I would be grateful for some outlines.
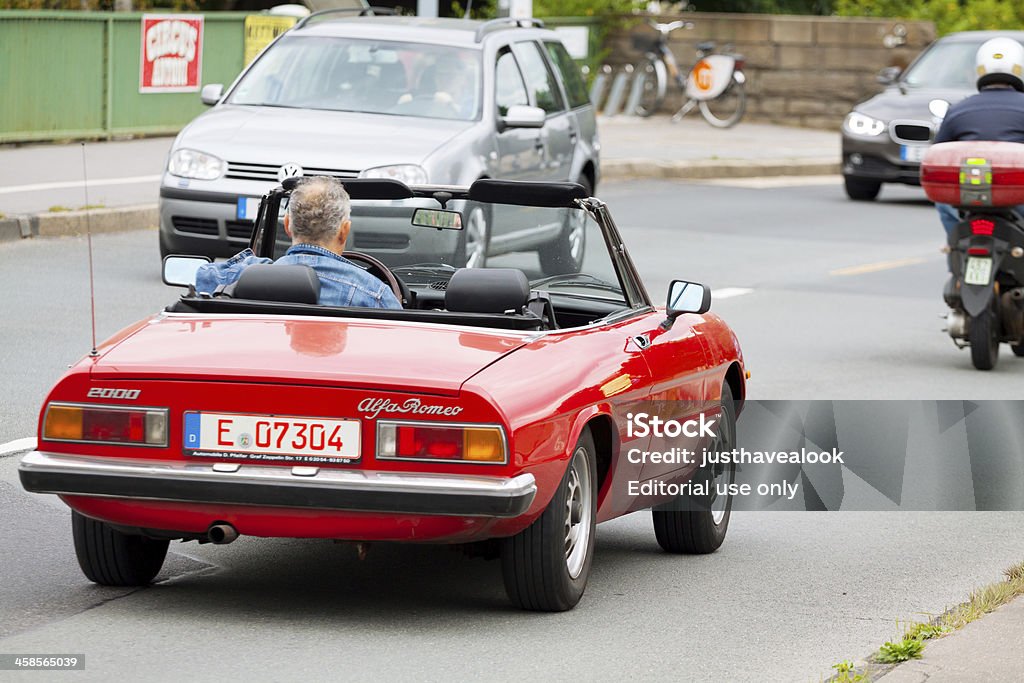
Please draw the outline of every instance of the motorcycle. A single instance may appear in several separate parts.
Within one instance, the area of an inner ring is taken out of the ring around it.
[[[1024,144],[970,141],[943,143],[933,146],[926,154],[921,167],[922,184],[930,200],[953,205],[960,210],[961,219],[949,236],[948,246],[951,275],[943,293],[945,302],[951,309],[947,316],[947,331],[959,348],[969,347],[974,368],[988,371],[997,365],[1000,343],[1008,343],[1016,357],[1024,355],[1024,206]]]

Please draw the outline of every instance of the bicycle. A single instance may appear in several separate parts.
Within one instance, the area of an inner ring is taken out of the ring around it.
[[[668,44],[668,35],[679,28],[692,29],[693,23],[680,20],[665,24],[647,20],[659,32],[655,42],[639,38],[634,38],[634,46],[647,51],[645,57],[634,69],[635,78],[643,78],[642,90],[635,111],[639,116],[648,117],[660,108],[667,93],[669,74],[688,99],[673,116],[672,121],[677,122],[696,106],[708,123],[715,127],[728,128],[739,122],[745,112],[746,100],[744,66],[744,56],[736,54],[715,54],[715,43],[710,41],[697,44],[697,61],[684,77]]]

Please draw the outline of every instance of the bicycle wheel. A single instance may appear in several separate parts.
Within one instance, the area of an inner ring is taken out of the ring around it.
[[[739,122],[745,112],[746,96],[744,85],[734,80],[719,96],[711,100],[703,100],[699,102],[699,108],[706,121],[714,127],[727,128],[732,126]]]
[[[659,60],[648,58],[636,65],[633,73],[635,78],[643,78],[641,95],[635,110],[636,114],[642,117],[649,117],[659,109],[664,101],[667,83],[664,64]]]

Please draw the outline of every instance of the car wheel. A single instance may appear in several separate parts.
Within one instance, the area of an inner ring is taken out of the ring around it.
[[[503,542],[502,564],[505,587],[511,602],[524,609],[538,611],[565,611],[574,607],[583,595],[592,564],[596,521],[596,481],[595,448],[589,430],[584,430],[574,449],[568,468],[546,510],[530,527]]]
[[[1011,349],[1015,356],[1020,357],[1024,357],[1024,342],[1019,344],[1015,344],[1011,345]]]
[[[543,273],[547,276],[578,273],[582,268],[585,251],[585,242],[587,227],[587,217],[584,211],[576,209],[569,209],[567,213],[566,221],[561,234],[556,240],[547,244],[537,252]],[[591,196],[593,189],[589,180],[584,177],[577,182],[585,188],[587,196]]]
[[[471,205],[464,228],[460,233],[457,248],[456,264],[461,267],[470,268],[482,268],[486,266],[490,240],[490,207],[478,205]]]
[[[84,516],[73,511],[72,520],[74,544],[78,562],[84,574],[90,581],[107,586],[140,586],[148,584],[159,573],[167,552],[169,541],[152,539],[140,535],[124,534],[99,521]]]
[[[849,198],[856,201],[870,201],[876,199],[879,195],[882,183],[878,181],[867,180],[850,176],[844,176],[845,191]]]
[[[992,370],[996,365],[998,360],[999,344],[999,334],[997,317],[994,308],[989,308],[976,316],[968,319],[968,338],[970,345],[972,363],[977,370]]]
[[[713,466],[713,470],[704,474],[709,484],[710,492],[707,500],[700,506],[705,509],[695,510],[672,503],[652,510],[656,539],[665,552],[680,554],[707,554],[716,551],[722,544],[726,535],[731,514],[732,495],[718,495],[717,490],[718,485],[732,484],[735,480],[735,464]],[[729,385],[725,384],[722,389],[719,433],[707,451],[728,451],[735,447],[736,421],[735,404]]]

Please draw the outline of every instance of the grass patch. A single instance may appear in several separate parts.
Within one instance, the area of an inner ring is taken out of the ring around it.
[[[921,657],[925,648],[925,641],[944,636],[961,628],[1003,605],[1024,594],[1024,561],[1012,566],[1004,571],[1005,580],[979,588],[971,592],[967,600],[928,622],[913,622],[906,625],[901,638],[887,642],[880,647],[866,667],[860,670],[851,662],[845,661],[831,666],[837,672],[828,680],[832,683],[852,683],[871,680],[888,669],[877,670],[872,664],[892,665]]]
[[[54,213],[67,212],[79,210],[88,210],[106,208],[104,204],[88,204],[76,208],[68,207],[61,205],[55,205],[48,208],[48,212]]]

